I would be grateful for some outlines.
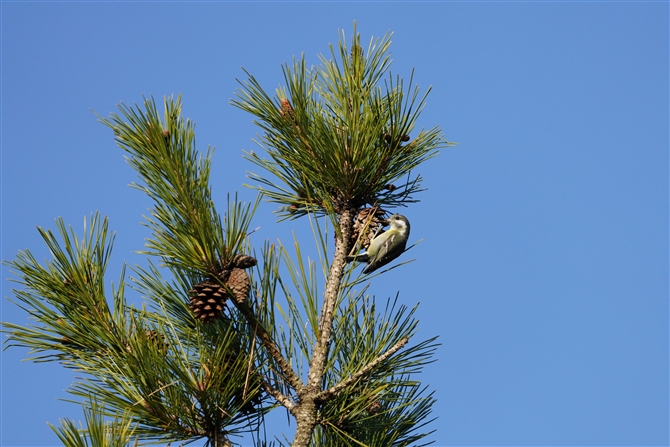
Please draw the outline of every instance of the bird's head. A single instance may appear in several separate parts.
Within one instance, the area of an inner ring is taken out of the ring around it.
[[[394,214],[388,218],[388,222],[391,228],[391,230],[395,230],[407,237],[409,236],[410,228],[410,224],[406,217],[402,215],[398,214]]]

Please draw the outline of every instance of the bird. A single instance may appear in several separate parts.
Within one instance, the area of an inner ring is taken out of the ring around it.
[[[347,257],[347,261],[351,261],[366,262],[368,265],[363,269],[363,273],[367,274],[371,273],[394,260],[404,252],[410,232],[410,224],[407,218],[399,214],[395,214],[389,217],[388,221],[390,228],[372,239],[369,246],[365,252]]]

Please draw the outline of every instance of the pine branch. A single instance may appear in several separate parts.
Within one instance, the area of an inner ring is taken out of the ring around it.
[[[245,242],[251,217],[257,205],[244,207],[236,201],[228,206],[228,215],[223,220],[217,212],[213,202],[209,181],[213,148],[209,148],[204,158],[195,148],[195,124],[181,116],[181,96],[176,99],[165,98],[165,111],[162,120],[153,99],[144,99],[144,108],[119,105],[122,116],[115,114],[98,120],[113,130],[118,145],[130,155],[128,162],[138,173],[145,184],[134,186],[156,201],[151,216],[147,218],[147,226],[153,230],[153,237],[147,240],[147,254],[160,257],[166,265],[215,276],[228,266]]]
[[[337,51],[331,47],[332,59],[321,56],[322,66],[307,71],[304,57],[283,68],[286,86],[279,89],[275,97],[269,96],[250,73],[230,103],[258,117],[256,123],[263,131],[257,143],[268,153],[269,159],[248,151],[247,158],[271,175],[250,174],[261,186],[257,186],[269,200],[284,205],[277,211],[284,217],[295,218],[311,213],[334,215],[350,205],[356,208],[369,204],[400,206],[417,201],[412,196],[421,190],[419,176],[399,186],[395,185],[421,163],[436,154],[438,148],[450,146],[437,127],[426,131],[421,129],[411,142],[409,134],[413,131],[430,89],[420,97],[418,87],[405,86],[401,78],[389,76],[383,87],[379,84],[390,68],[390,34],[371,43],[364,57],[359,36],[354,30],[354,40],[349,48],[343,35]]]
[[[245,302],[238,302],[234,301],[236,307],[245,318],[250,326],[257,328],[257,335],[263,345],[268,352],[279,367],[282,373],[292,388],[299,393],[303,390],[304,386],[302,382],[282,354],[280,350],[268,331],[267,331],[251,309]]]
[[[84,412],[86,424],[86,428],[78,429],[75,423],[69,419],[61,420],[61,427],[50,426],[56,433],[65,447],[121,447],[130,446],[135,429],[132,424],[132,420],[127,413],[120,416],[117,414],[114,420],[110,422],[105,422],[104,418],[105,414],[104,410],[98,402],[94,400],[88,403],[89,406],[84,405]],[[138,446],[138,438],[135,439],[134,446]]]
[[[366,375],[381,363],[385,361],[408,343],[409,339],[405,337],[383,354],[371,362],[356,373],[334,386],[317,394],[316,400],[322,402],[327,400],[330,398],[335,396],[347,387],[354,383]]]
[[[295,410],[296,406],[291,399],[290,399],[264,381],[263,380],[262,385],[265,391],[276,399],[280,404],[286,408],[295,416]]]
[[[104,277],[114,238],[108,235],[108,221],[97,213],[84,220],[84,237],[80,240],[71,228],[67,227],[62,219],[56,219],[59,237],[50,230],[37,229],[54,258],[42,266],[28,250],[19,252],[15,260],[7,263],[20,278],[15,281],[23,286],[23,290],[13,290],[21,306],[37,321],[36,325],[27,327],[5,322],[3,331],[10,335],[5,342],[9,346],[24,346],[30,348],[32,353],[45,353],[41,356],[30,358],[35,361],[61,360],[73,366],[81,359],[97,355],[102,350],[123,352],[127,329],[124,315],[111,311],[105,294]],[[114,293],[115,309],[124,308],[125,302],[122,289]]]

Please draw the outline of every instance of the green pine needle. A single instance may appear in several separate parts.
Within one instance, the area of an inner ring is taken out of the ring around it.
[[[360,35],[355,31],[350,47],[343,33],[337,49],[331,47],[331,57],[320,56],[321,66],[308,69],[304,56],[283,67],[285,85],[271,97],[250,73],[230,103],[256,116],[255,123],[263,130],[257,142],[270,158],[264,158],[252,151],[246,153],[246,157],[266,172],[249,174],[258,183],[257,187],[271,201],[281,205],[279,212],[281,217],[298,217],[314,212],[332,215],[347,207],[358,208],[367,204],[400,206],[417,201],[413,196],[421,190],[421,176],[408,177],[413,169],[436,154],[438,149],[450,145],[443,137],[438,127],[418,131],[409,143],[411,133],[415,132],[428,92],[420,97],[418,87],[412,85],[412,74],[407,88],[401,78],[390,75],[390,34],[372,41],[364,53],[360,43]],[[407,181],[398,185],[407,176]]]

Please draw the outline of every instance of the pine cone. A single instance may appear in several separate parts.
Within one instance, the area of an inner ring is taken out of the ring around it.
[[[250,283],[249,278],[247,274],[243,269],[239,268],[234,268],[231,272],[230,276],[227,283],[228,287],[232,290],[235,301],[239,303],[243,303],[248,295],[250,290]]]
[[[230,268],[232,268],[232,265],[231,267],[227,269],[223,269],[219,271],[219,272],[216,276],[221,282],[225,283],[227,282],[231,272]]]
[[[411,138],[409,135],[405,134],[401,136],[398,136],[395,142],[396,143],[392,145],[395,147],[400,143],[398,142],[406,142],[410,140]],[[391,146],[393,142],[393,138],[392,134],[387,132],[383,134],[383,136],[385,143],[389,146]]]
[[[196,318],[200,319],[204,323],[209,323],[217,319],[221,318],[222,312],[225,306],[225,302],[228,298],[225,288],[213,281],[207,280],[193,286],[194,288],[188,292],[191,294],[189,306],[195,314]]]
[[[233,260],[233,266],[242,269],[246,269],[257,265],[257,260],[251,256],[243,254],[237,254]]]
[[[370,208],[364,208],[360,210],[356,217],[353,227],[353,235],[352,233],[353,242],[360,241],[361,246],[366,249],[369,247],[371,239],[373,238],[375,229],[383,225],[385,211],[377,207]]]

